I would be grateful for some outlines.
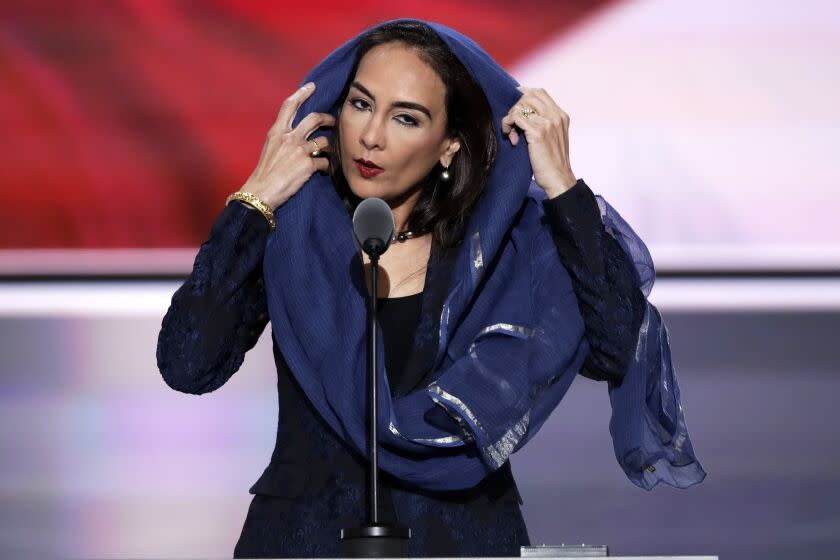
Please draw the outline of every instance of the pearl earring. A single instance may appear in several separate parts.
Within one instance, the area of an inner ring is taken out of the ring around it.
[[[442,171],[440,176],[443,181],[447,181],[450,179],[450,175],[448,169],[448,167],[444,167],[443,171]]]

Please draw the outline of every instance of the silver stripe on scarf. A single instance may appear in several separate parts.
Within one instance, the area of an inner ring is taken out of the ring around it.
[[[501,467],[513,452],[519,442],[526,433],[530,417],[530,411],[527,411],[524,416],[507,431],[498,442],[485,448],[485,452],[492,460],[496,468]]]
[[[677,405],[676,416],[676,421],[672,420],[677,428],[677,436],[674,443],[674,449],[678,452],[683,453],[683,445],[688,437],[685,424],[683,408],[677,397],[678,387],[676,377],[674,377],[671,388],[668,384],[667,379],[663,377],[662,405],[661,407],[664,414],[670,418],[664,400],[666,397],[675,401]],[[664,340],[665,347],[670,348],[670,336],[666,325],[660,316],[661,331],[660,340]],[[661,369],[664,373],[669,367],[665,360],[665,352],[661,352],[662,360]]]
[[[680,431],[680,432],[674,445],[675,450],[682,452],[682,445],[683,445],[685,441],[687,436],[684,432]]]
[[[448,325],[449,317],[449,303],[448,301],[443,304],[440,318],[439,327],[438,354],[440,354],[445,340]]]
[[[471,431],[465,420],[457,414],[452,412],[449,408],[442,404],[440,400],[433,395],[429,395],[433,401],[447,412],[454,421],[458,424],[462,431],[460,435],[461,440],[466,444],[474,441]]]
[[[669,367],[666,361],[666,352],[660,350],[660,370],[662,377],[661,406],[662,413],[673,422],[674,420],[669,413],[667,405],[669,400],[676,400],[676,396],[672,392],[672,388],[669,388],[667,376],[663,374],[668,371]],[[664,340],[666,348],[670,348],[670,342],[666,326],[660,319],[660,340]]]
[[[515,448],[526,432],[529,424],[530,416],[530,411],[527,411],[523,417],[507,430],[500,440],[493,444],[486,446],[483,450],[484,454],[495,469],[502,466],[513,452]],[[458,398],[450,394],[437,385],[433,383],[427,388],[453,405],[475,425],[478,430],[488,439],[487,433],[471,410]]]
[[[422,444],[444,446],[452,446],[456,444],[463,443],[460,437],[456,435],[440,437],[441,438],[409,438],[400,433],[393,422],[389,422],[389,429],[391,433],[408,441]]]
[[[473,259],[473,269],[472,271],[475,284],[477,285],[483,275],[484,269],[484,263],[479,231],[475,231],[471,237],[471,251]]]
[[[434,382],[427,387],[426,389],[434,393],[444,400],[455,406],[462,414],[468,418],[471,423],[477,427],[484,435],[487,438],[486,432],[481,425],[477,418],[472,412],[461,400],[445,391]]]
[[[647,344],[647,337],[650,324],[650,307],[648,306],[645,313],[643,322],[640,328],[635,355],[635,359],[638,363],[642,358],[642,354],[645,352]]]
[[[483,328],[475,337],[468,350],[468,354],[473,354],[477,339],[487,334],[502,332],[507,333],[519,338],[529,338],[533,336],[535,331],[531,328],[500,322]]]
[[[494,332],[506,332],[511,334],[520,338],[527,338],[533,336],[534,332],[534,329],[512,324],[500,322],[486,327],[481,330],[476,337],[477,338],[483,335]]]

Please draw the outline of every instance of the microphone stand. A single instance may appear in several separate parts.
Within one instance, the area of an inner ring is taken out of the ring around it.
[[[371,293],[368,306],[368,363],[370,428],[369,469],[369,509],[366,524],[357,527],[343,528],[340,534],[341,554],[345,557],[357,558],[364,557],[408,557],[408,543],[411,533],[409,527],[380,523],[378,507],[378,438],[377,431],[378,421],[377,398],[377,325],[376,320],[378,263],[379,255],[388,247],[371,238],[363,247],[370,257],[371,269]]]

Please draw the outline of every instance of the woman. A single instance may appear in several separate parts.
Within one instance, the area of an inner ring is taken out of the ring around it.
[[[254,495],[234,556],[338,556],[338,531],[364,518],[366,436],[365,367],[366,263],[353,238],[350,213],[360,198],[379,196],[391,205],[399,236],[381,259],[380,316],[379,426],[384,518],[412,528],[411,556],[516,556],[529,541],[508,459],[537,432],[578,373],[608,383],[613,415],[610,427],[618,461],[632,482],[648,490],[660,481],[682,488],[700,481],[704,475],[688,440],[664,330],[657,310],[645,300],[653,281],[653,268],[644,245],[621,218],[572,173],[568,157],[568,117],[543,90],[521,87],[472,41],[443,25],[400,19],[375,28],[341,46],[308,74],[307,84],[284,102],[252,176],[224,209],[198,254],[191,275],[175,295],[161,326],[157,362],[167,384],[180,391],[203,394],[225,384],[271,320],[280,404],[277,443],[269,466],[250,490]]]

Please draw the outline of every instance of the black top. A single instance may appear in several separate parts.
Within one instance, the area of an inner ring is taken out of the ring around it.
[[[409,296],[390,298],[377,298],[377,319],[382,331],[386,371],[390,387],[395,388],[399,386],[406,363],[411,351],[417,326],[419,322],[421,313],[423,291]]]
[[[406,363],[410,354],[414,340],[414,334],[420,319],[422,304],[423,292],[402,297],[377,299],[377,319],[382,332],[386,372],[392,394],[401,384]],[[396,521],[396,516],[391,495],[391,488],[395,481],[390,477],[383,477],[380,493],[380,514],[383,520]]]

